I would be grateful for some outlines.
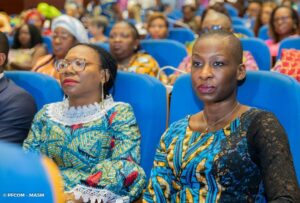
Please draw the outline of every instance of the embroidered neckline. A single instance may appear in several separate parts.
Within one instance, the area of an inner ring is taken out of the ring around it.
[[[61,124],[70,126],[78,124],[82,124],[94,121],[104,116],[108,110],[115,106],[117,103],[113,101],[113,97],[109,96],[103,102],[103,104],[99,103],[96,103],[82,106],[74,107],[69,107],[69,100],[67,99],[61,102],[53,103],[48,106],[46,111],[48,116],[50,117],[50,119]]]
[[[84,203],[89,201],[92,203],[99,202],[110,203],[108,202],[123,203],[128,203],[130,202],[130,198],[127,196],[120,196],[106,189],[101,189],[90,187],[89,187],[82,185],[75,185],[77,186],[66,193],[73,193],[75,197],[76,200],[80,200],[78,199],[82,198]]]

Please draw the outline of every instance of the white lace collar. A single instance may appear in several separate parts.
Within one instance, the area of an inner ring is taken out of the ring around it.
[[[83,199],[83,202],[89,202],[94,203],[98,202],[109,203],[128,203],[130,202],[130,198],[127,196],[120,196],[108,190],[104,189],[100,189],[89,187],[82,185],[76,185],[76,187],[66,193],[72,193],[75,195],[75,199],[78,200],[81,198]]]
[[[65,101],[50,104],[47,109],[47,113],[51,120],[69,126],[77,124],[82,124],[90,122],[99,119],[106,114],[106,112],[117,104],[118,103],[114,102],[112,97],[108,96],[103,102],[103,104],[99,103],[95,103],[93,104],[76,107],[69,107],[69,100],[67,99],[63,100]]]

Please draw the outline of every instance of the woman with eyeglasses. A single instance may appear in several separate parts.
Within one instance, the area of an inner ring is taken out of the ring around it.
[[[63,15],[58,17],[53,20],[51,28],[52,32],[52,40],[53,54],[48,55],[43,57],[38,60],[32,70],[41,73],[49,75],[53,77],[59,81],[59,73],[55,69],[54,65],[57,60],[64,58],[68,50],[78,42],[83,43],[88,43],[88,37],[87,32],[81,22],[77,19],[67,15]]]
[[[64,188],[68,199],[75,200],[73,195],[99,202],[103,200],[121,199],[125,202],[134,200],[140,196],[146,182],[144,170],[139,166],[140,158],[140,141],[141,137],[132,108],[129,104],[121,102],[115,102],[109,94],[109,89],[113,86],[117,72],[117,64],[114,58],[102,48],[89,44],[77,44],[71,48],[63,59],[56,60],[55,67],[60,77],[60,83],[67,97],[64,101],[46,105],[37,113],[28,136],[23,145],[24,150],[41,153],[53,159],[58,166],[64,181]]]
[[[232,23],[229,16],[225,13],[221,13],[213,9],[208,9],[203,12],[202,18],[201,29],[199,34],[200,36],[203,34],[212,30],[223,30],[231,32],[233,32]],[[194,41],[188,45],[187,48],[189,55],[183,59],[178,68],[178,69],[183,71],[186,72],[190,72],[191,70],[191,49],[196,41]],[[254,58],[250,52],[248,51],[244,51],[243,54],[243,62],[245,65],[247,70],[257,70],[259,69],[257,64]],[[179,75],[179,72],[175,72],[175,73],[169,76],[169,84],[172,85],[174,84],[176,80]],[[238,33],[233,33],[238,37],[242,37],[244,36]]]
[[[284,6],[277,6],[273,11],[271,15],[270,22],[269,30],[271,37],[272,38],[265,41],[270,50],[272,56],[274,60],[275,59],[278,53],[279,46],[281,41],[286,38],[299,36],[299,17],[296,11],[290,7]]]

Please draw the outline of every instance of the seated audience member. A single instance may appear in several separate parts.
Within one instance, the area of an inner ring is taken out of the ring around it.
[[[163,13],[155,12],[148,17],[147,24],[147,28],[149,36],[152,39],[164,39],[168,37],[168,22],[166,17]]]
[[[200,35],[210,30],[225,30],[231,32],[233,32],[232,25],[232,23],[229,17],[222,13],[217,12],[211,9],[203,13]],[[259,69],[254,58],[250,52],[248,51],[243,51],[243,63],[244,63],[247,70],[257,70]],[[188,50],[189,55],[183,59],[183,60],[179,66],[178,69],[186,72],[190,72],[191,68],[191,48],[189,48],[193,46],[195,42],[195,41],[188,45]],[[179,72],[175,72],[175,73],[169,76],[169,82],[172,86],[173,85],[176,79],[179,74]],[[241,35],[234,33],[237,37],[240,37]]]
[[[259,16],[261,12],[262,6],[262,2],[259,0],[250,0],[245,13],[244,18],[246,18],[247,19],[249,24],[245,25],[248,26],[246,27],[253,28],[256,20]]]
[[[94,16],[104,15],[105,16],[108,18],[109,22],[114,22],[123,20],[122,12],[117,0],[108,0],[104,1],[98,0],[90,0],[86,7],[86,12],[91,15]]]
[[[10,70],[31,70],[36,63],[40,57],[44,56],[47,54],[47,50],[44,44],[43,45],[43,40],[40,31],[34,25],[30,24],[24,24],[18,28],[15,33],[12,48],[9,52],[8,63],[9,61],[8,68]]]
[[[175,23],[175,25],[181,26],[182,24],[185,28],[186,26],[188,27],[196,33],[198,33],[200,28],[201,18],[198,16],[196,16],[196,11],[197,11],[196,7],[192,4],[188,4],[190,3],[183,5],[182,10],[183,15],[183,19],[180,20]]]
[[[246,69],[242,62],[242,47],[240,41],[230,32],[219,30],[214,30],[200,36],[193,47],[191,75],[192,86],[198,97],[204,104],[204,109],[194,115],[190,115],[170,125],[162,137],[158,147],[148,186],[144,195],[144,202],[264,202],[265,198],[269,202],[298,202],[300,197],[299,188],[296,177],[287,137],[285,131],[277,119],[272,113],[239,103],[236,96],[238,83],[244,80],[246,76]]]
[[[84,27],[80,21],[75,18],[65,15],[63,15],[58,17],[53,20],[51,28],[53,33],[52,38],[53,54],[48,55],[39,59],[36,64],[32,70],[38,72],[49,75],[59,80],[59,73],[55,70],[54,65],[55,61],[59,60],[64,58],[68,50],[78,42],[84,43],[88,43],[88,36],[86,31]]]
[[[4,33],[0,32],[0,140],[10,142],[22,144],[27,135],[30,128],[31,123],[36,112],[36,106],[34,100],[31,95],[24,90],[20,88],[7,78],[5,76],[3,72],[4,67],[7,62],[8,53],[9,49],[8,39]]]
[[[42,35],[48,35],[50,34],[50,30],[44,29],[44,25],[45,19],[43,15],[36,9],[31,9],[31,10],[27,12],[24,19],[25,23],[34,25],[39,30]]]
[[[113,86],[117,71],[117,64],[110,54],[103,49],[91,44],[77,44],[68,51],[64,59],[58,59],[55,66],[60,75],[60,81],[64,92],[67,96],[66,100],[44,106],[42,110],[37,113],[34,120],[29,134],[23,145],[24,150],[29,151],[39,152],[53,159],[60,169],[65,185],[65,191],[72,194],[76,188],[80,188],[84,190],[85,186],[90,187],[89,191],[85,192],[81,190],[81,197],[88,196],[91,200],[94,193],[101,193],[101,189],[105,189],[110,191],[119,196],[128,196],[131,201],[139,197],[146,183],[146,178],[143,169],[139,166],[140,158],[140,143],[141,137],[135,117],[132,108],[129,104],[121,102],[115,102],[109,94],[109,89]]]
[[[115,24],[111,30],[109,38],[110,50],[112,54],[116,59],[118,64],[118,70],[133,72],[150,75],[156,77],[159,70],[159,66],[157,62],[153,57],[148,54],[141,51],[140,48],[139,34],[136,28],[131,24],[125,21],[122,21]]]
[[[254,24],[254,29],[253,29],[256,36],[258,36],[259,29],[264,25],[268,25],[269,24],[272,11],[275,9],[276,5],[276,3],[271,1],[267,1],[262,4],[262,9],[260,14],[256,19],[255,26]]]
[[[282,6],[277,6],[273,11],[271,15],[270,24],[270,31],[271,39],[269,39],[265,41],[269,48],[272,56],[274,60],[275,59],[277,55],[280,44],[280,42],[284,39],[288,37],[292,37],[299,36],[299,18],[297,12],[290,7]]]
[[[77,19],[81,19],[81,18],[83,14],[84,9],[82,3],[81,3],[78,1],[70,0],[66,0],[64,6],[65,11],[66,15],[73,17]]]
[[[90,38],[90,42],[92,43],[101,42],[108,42],[108,37],[105,36],[104,33],[108,25],[108,21],[106,17],[104,16],[99,16],[97,17],[93,17],[90,22],[88,26],[89,31],[92,36],[92,38]]]

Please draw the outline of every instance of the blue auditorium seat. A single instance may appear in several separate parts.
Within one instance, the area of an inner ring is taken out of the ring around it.
[[[27,71],[8,71],[4,73],[7,77],[14,81],[17,85],[21,87],[31,94],[35,100],[38,110],[39,110],[46,104],[54,102],[61,101],[63,98],[63,93],[61,88],[58,82],[53,78],[47,75],[39,73]]]
[[[11,144],[0,142],[0,195],[0,202],[5,203],[15,203],[19,202],[26,203],[64,203],[63,187],[63,183],[57,167],[50,159],[37,154],[25,153],[20,146],[18,146]]]
[[[269,71],[272,65],[272,61],[270,51],[268,47],[265,43],[265,42],[258,38],[241,38],[240,40],[242,44],[244,50],[251,52],[259,68],[259,70],[265,70]]]
[[[167,97],[166,90],[163,84],[155,78],[147,75],[119,71],[115,83],[115,87],[111,90],[114,100],[119,101],[130,103],[133,108],[142,137],[141,142],[141,165],[144,169],[148,177],[149,177],[152,166],[157,145],[159,141],[161,136],[166,128],[167,101]]]
[[[143,40],[139,43],[141,43],[142,50],[143,49],[152,56],[156,59],[160,66],[160,67],[169,66],[178,67],[182,60],[187,56],[187,52],[185,47],[183,44],[173,40],[166,39],[156,40],[149,39],[147,40]],[[167,74],[169,74],[173,72],[174,71],[166,71]]]
[[[284,49],[295,49],[300,50],[300,37],[290,37],[292,38],[287,38],[281,41],[280,44],[277,56],[277,59],[279,59],[281,55],[281,50]]]

